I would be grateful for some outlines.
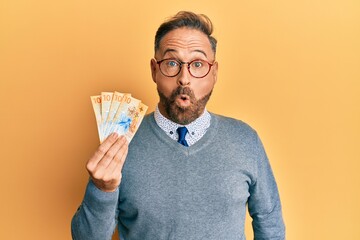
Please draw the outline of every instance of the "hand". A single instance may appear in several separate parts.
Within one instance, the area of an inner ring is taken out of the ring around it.
[[[119,137],[117,133],[111,133],[105,140],[98,148],[94,154],[87,163],[86,167],[90,175],[90,176],[96,187],[105,192],[111,192],[115,191],[120,184],[122,175],[122,170],[128,151],[128,144],[126,139],[123,135]]]

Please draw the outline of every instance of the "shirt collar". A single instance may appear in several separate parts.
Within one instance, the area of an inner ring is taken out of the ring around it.
[[[211,120],[211,116],[207,110],[206,107],[202,115],[189,124],[185,126],[188,130],[189,134],[189,138],[193,138],[198,139],[202,137],[205,133],[208,128],[209,128]],[[158,106],[157,106],[154,113],[154,117],[157,124],[162,130],[164,130],[167,135],[174,139],[177,139],[177,136],[176,131],[178,127],[184,126],[174,122],[170,120],[163,116],[159,110]]]

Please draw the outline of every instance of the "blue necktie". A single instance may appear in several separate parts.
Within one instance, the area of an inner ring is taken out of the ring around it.
[[[188,143],[186,142],[185,137],[188,131],[189,130],[185,127],[179,127],[177,130],[177,132],[179,136],[178,142],[183,145],[187,147],[188,147]]]

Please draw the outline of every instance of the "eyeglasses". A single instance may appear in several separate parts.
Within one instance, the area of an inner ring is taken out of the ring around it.
[[[165,76],[169,77],[173,77],[177,76],[180,72],[183,65],[187,63],[187,68],[191,76],[197,78],[202,78],[206,76],[210,71],[210,70],[214,63],[210,63],[204,60],[198,59],[188,62],[182,62],[176,59],[172,58],[167,58],[169,59],[164,59],[156,62],[159,66],[161,73]]]

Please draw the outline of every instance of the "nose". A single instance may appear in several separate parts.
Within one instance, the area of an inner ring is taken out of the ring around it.
[[[178,77],[178,84],[182,86],[186,86],[190,84],[190,82],[191,76],[189,72],[188,65],[186,64],[187,65],[182,65],[182,67],[180,71],[180,72],[177,77]]]

